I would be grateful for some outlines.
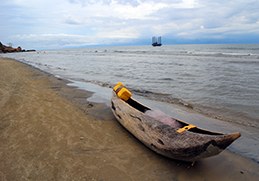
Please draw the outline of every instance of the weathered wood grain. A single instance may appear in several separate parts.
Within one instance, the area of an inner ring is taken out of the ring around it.
[[[111,108],[116,118],[121,124],[123,126],[145,145],[154,151],[160,154],[173,159],[185,161],[196,161],[201,159],[219,154],[223,150],[228,146],[234,141],[242,135],[239,132],[230,134],[226,134],[209,131],[198,128],[194,128],[187,131],[183,131],[181,134],[177,132],[178,128],[172,127],[144,114],[145,108],[146,110],[151,109],[139,103],[135,100],[131,98],[131,101],[133,101],[135,107],[138,103],[141,107],[140,111],[131,106],[126,102],[117,97],[116,93],[113,91],[111,99]],[[182,121],[177,120],[184,126],[189,124]]]

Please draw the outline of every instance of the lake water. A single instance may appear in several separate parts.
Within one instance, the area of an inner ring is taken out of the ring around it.
[[[220,45],[164,45],[160,47],[144,46],[106,47],[73,49],[51,50],[10,54],[2,54],[2,56],[14,58],[66,79],[72,80],[74,85],[97,93],[90,100],[104,102],[108,104],[112,88],[117,82],[121,82],[126,85],[135,97],[152,107],[178,118],[201,127],[218,131],[233,132],[238,131],[242,133],[242,137],[235,142],[229,149],[234,152],[241,154],[259,162],[258,148],[259,130],[259,44],[224,44]]]

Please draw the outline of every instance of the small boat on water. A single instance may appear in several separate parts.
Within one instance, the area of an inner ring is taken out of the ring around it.
[[[153,37],[152,38],[152,46],[156,47],[157,46],[162,46],[161,39],[161,35],[159,38],[158,36],[158,40],[155,36]]]
[[[242,135],[239,132],[235,133],[227,134],[215,132],[199,128],[195,126],[156,111],[140,103],[131,97],[131,94],[128,90],[122,83],[118,83],[113,90],[111,98],[111,109],[114,115],[119,122],[123,126],[145,145],[152,150],[167,157],[177,160],[193,162],[205,158],[219,154],[222,151],[234,141]]]

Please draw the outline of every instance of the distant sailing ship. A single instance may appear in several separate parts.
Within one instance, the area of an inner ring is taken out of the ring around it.
[[[158,37],[158,40],[155,36],[153,37],[152,38],[152,46],[161,46],[162,45],[161,42],[161,37],[162,36]]]

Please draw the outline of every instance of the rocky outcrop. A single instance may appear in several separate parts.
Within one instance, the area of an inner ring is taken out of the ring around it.
[[[3,45],[0,41],[0,53],[6,53],[19,52],[34,51],[36,50],[27,50],[23,49],[19,46],[16,48],[11,47],[13,46],[7,46]]]

